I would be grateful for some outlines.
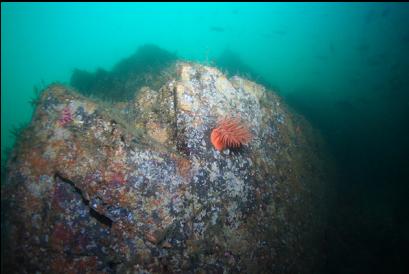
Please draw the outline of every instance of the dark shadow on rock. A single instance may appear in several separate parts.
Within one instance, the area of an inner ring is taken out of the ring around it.
[[[90,95],[108,100],[117,101],[126,100],[132,98],[137,90],[144,86],[148,86],[154,89],[161,87],[167,78],[166,68],[169,68],[177,59],[176,55],[151,44],[147,44],[139,47],[137,51],[132,55],[118,62],[110,72],[100,68],[94,72],[90,72],[79,69],[75,69],[72,75],[70,84],[81,93],[88,96]]]

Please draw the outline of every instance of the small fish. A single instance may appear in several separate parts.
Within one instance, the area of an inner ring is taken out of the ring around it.
[[[388,59],[386,53],[382,53],[378,54],[368,57],[366,61],[366,64],[371,67],[375,67],[385,63]]]
[[[375,17],[376,15],[374,10],[370,10],[366,13],[365,18],[364,20],[366,24],[371,23]]]
[[[210,31],[215,32],[223,32],[226,30],[224,28],[216,26],[212,26],[211,28],[210,26]]]
[[[339,100],[334,102],[334,106],[344,111],[351,111],[356,109],[356,106],[355,108],[354,104],[347,100]]]
[[[357,98],[353,101],[357,104],[368,104],[370,103],[368,99],[364,97],[359,97]]]
[[[279,30],[273,30],[272,33],[273,34],[282,36],[287,34],[287,31],[278,29]]]
[[[329,47],[330,51],[332,55],[335,55],[336,53],[335,44],[334,46],[333,42],[330,42]]]
[[[319,54],[314,56],[315,58],[316,59],[322,61],[327,61],[328,60],[328,56],[326,55]]]
[[[409,45],[409,30],[402,38],[402,40],[404,43],[408,43]]]
[[[362,54],[368,51],[370,48],[369,44],[365,43],[362,43],[360,44],[356,47],[356,49],[360,54]]]
[[[389,14],[390,10],[387,8],[386,8],[382,10],[381,15],[383,17],[387,17]]]
[[[362,79],[360,75],[358,74],[351,74],[351,78],[350,76],[349,80],[352,84],[356,84],[362,81]]]

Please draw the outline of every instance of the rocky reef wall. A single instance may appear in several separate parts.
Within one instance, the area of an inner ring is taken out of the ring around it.
[[[256,83],[236,76],[229,79],[215,68],[187,62],[177,62],[174,68],[174,77],[157,90],[147,87],[136,90],[134,99],[123,102],[108,103],[81,95],[71,88],[57,84],[49,86],[42,94],[31,123],[22,133],[8,162],[6,185],[2,189],[2,229],[3,237],[2,256],[3,266],[7,273],[33,273],[37,271],[48,273],[159,273],[163,272],[202,273],[316,273],[323,256],[322,247],[324,235],[326,207],[325,191],[329,176],[322,140],[305,120],[287,108],[277,94]],[[210,141],[210,134],[220,118],[238,116],[251,132],[252,138],[249,144],[233,149],[216,150]]]

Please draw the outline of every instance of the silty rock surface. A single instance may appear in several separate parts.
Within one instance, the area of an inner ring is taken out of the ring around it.
[[[316,261],[322,260],[321,245],[325,211],[324,184],[328,177],[324,170],[321,141],[304,120],[289,110],[274,93],[255,83],[236,76],[230,79],[214,68],[195,64],[178,62],[175,67],[177,76],[156,92],[146,87],[137,92],[133,101],[114,104],[109,104],[85,97],[62,85],[52,85],[43,92],[31,123],[22,133],[8,163],[7,185],[2,189],[4,240],[3,251],[4,267],[8,272],[31,273],[38,271],[45,273],[146,273],[171,272],[194,273],[308,273],[317,269]],[[215,150],[210,141],[210,133],[221,117],[239,116],[248,126],[253,136],[251,143],[238,149]]]

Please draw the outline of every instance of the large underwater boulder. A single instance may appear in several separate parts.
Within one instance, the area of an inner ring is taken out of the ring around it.
[[[229,79],[215,68],[192,63],[178,62],[174,68],[176,76],[158,90],[145,87],[137,91],[133,100],[113,104],[85,97],[68,87],[56,84],[48,87],[42,94],[30,124],[22,133],[8,162],[7,181],[2,190],[2,201],[4,217],[2,221],[4,270],[8,273],[94,273],[150,273],[170,272],[193,273],[308,273],[316,271],[322,256],[326,208],[325,185],[327,178],[322,141],[305,120],[288,109],[276,94],[255,83],[236,76]],[[247,125],[253,137],[248,144],[234,149],[215,150],[210,140],[210,133],[221,117],[239,117]]]

